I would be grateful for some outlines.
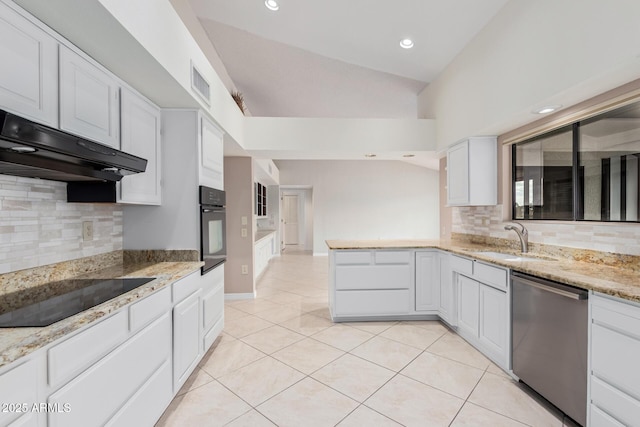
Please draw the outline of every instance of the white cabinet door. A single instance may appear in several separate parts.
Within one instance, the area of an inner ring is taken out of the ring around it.
[[[479,323],[479,292],[480,284],[476,281],[462,275],[457,275],[458,291],[458,327],[474,337],[478,337]]]
[[[119,86],[115,78],[95,66],[87,60],[64,46],[60,46],[60,128],[67,131],[118,149],[120,148],[120,133]]]
[[[480,206],[497,204],[497,137],[471,137],[450,147],[447,153],[447,204],[453,206]]]
[[[200,289],[175,306],[173,312],[173,329],[174,340],[173,344],[174,366],[174,394],[180,389],[200,360],[202,346],[200,339],[200,304],[201,290]]]
[[[447,151],[447,201],[449,205],[463,205],[468,204],[469,200],[469,144],[467,140],[454,146]]]
[[[0,404],[9,406],[0,408],[0,426],[6,426],[12,423],[19,425],[31,426],[36,425],[37,417],[31,410],[32,406],[38,403],[38,388],[36,371],[37,367],[35,361],[29,361],[11,369],[0,375]]]
[[[142,97],[128,90],[123,88],[121,95],[121,150],[148,160],[145,172],[124,177],[120,184],[119,202],[152,205],[161,205],[161,155],[160,132],[161,116],[160,109]]]
[[[53,127],[58,127],[58,80],[57,43],[55,39],[8,6],[0,2],[0,59],[0,108]]]
[[[439,254],[439,285],[440,289],[439,298],[439,306],[438,308],[440,317],[451,326],[456,326],[457,324],[455,290],[453,278],[453,273],[450,262],[451,256],[447,253],[443,252]]]
[[[439,294],[440,290],[439,281],[439,254],[435,251],[417,251],[415,255],[416,280],[415,291],[416,295],[415,308],[416,311],[437,311],[439,307]]]
[[[507,304],[508,304],[506,292],[498,290],[490,286],[480,285],[480,314],[479,339],[481,343],[485,348],[493,353],[495,358],[506,361],[508,341],[507,336],[507,329],[509,320],[507,314]]]
[[[219,189],[224,189],[223,174],[224,161],[223,158],[223,132],[205,117],[201,117],[201,144],[200,153],[201,157],[200,172],[200,184]]]

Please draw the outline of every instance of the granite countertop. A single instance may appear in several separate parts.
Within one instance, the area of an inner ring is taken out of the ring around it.
[[[516,250],[484,244],[434,240],[393,240],[327,240],[326,242],[330,250],[349,249],[417,249],[432,248],[444,250],[455,254],[498,265],[514,270],[588,290],[599,292],[640,303],[640,272],[635,264],[627,260],[633,257],[594,256],[593,251],[565,248],[551,252],[533,252],[523,255],[537,260],[510,261],[498,259],[484,255],[478,252],[489,251],[518,254]],[[599,262],[599,258],[607,258],[607,261]],[[584,252],[592,252],[586,257]]]
[[[276,232],[276,230],[268,230],[262,229],[255,232],[254,244],[265,238]]]
[[[97,270],[88,272],[74,277],[79,279],[141,277],[156,277],[152,281],[115,298],[48,326],[35,328],[0,328],[0,368],[45,346],[50,343],[95,321],[137,300],[145,297],[200,269],[203,263],[199,261],[147,261],[144,256],[139,256],[135,259],[126,261]],[[35,290],[41,285],[34,285]],[[25,271],[24,276],[31,272]],[[27,281],[23,277],[22,282]]]

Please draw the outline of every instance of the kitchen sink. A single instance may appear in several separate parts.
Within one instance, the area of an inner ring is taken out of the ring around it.
[[[506,261],[511,261],[515,262],[522,261],[530,262],[535,261],[555,261],[551,258],[541,257],[533,257],[529,256],[506,253],[490,251],[478,251],[473,254],[481,255],[490,258]]]

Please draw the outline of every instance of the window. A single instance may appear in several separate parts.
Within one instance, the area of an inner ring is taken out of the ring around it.
[[[640,101],[574,124],[517,144],[513,146],[513,175],[512,188],[513,203],[512,218],[517,219],[532,219],[638,222],[640,209]]]
[[[263,217],[267,215],[267,187],[259,183],[255,183],[255,202],[254,213],[259,217]]]

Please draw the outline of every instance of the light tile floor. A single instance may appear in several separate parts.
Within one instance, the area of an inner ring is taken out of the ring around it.
[[[259,281],[256,300],[229,301],[225,305],[225,330],[165,412],[156,426],[294,426],[457,426],[575,426],[557,411],[526,392],[506,374],[458,336],[437,321],[331,323],[327,304],[328,258],[290,252],[273,260]]]

